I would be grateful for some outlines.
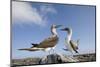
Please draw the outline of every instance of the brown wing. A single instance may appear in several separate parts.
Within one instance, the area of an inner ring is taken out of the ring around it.
[[[44,48],[53,47],[57,44],[58,40],[58,37],[56,36],[54,37],[50,37],[47,39],[46,39],[40,43],[37,47],[38,48]]]
[[[71,39],[70,43],[73,49],[76,53],[80,53],[77,51],[78,49],[77,43],[76,43],[72,40]]]
[[[77,43],[75,43],[72,39],[70,42],[72,47],[76,50],[78,49],[78,47]]]

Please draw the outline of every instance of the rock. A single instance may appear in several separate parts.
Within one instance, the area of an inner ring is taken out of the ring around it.
[[[77,55],[73,56],[76,58],[81,62],[87,62],[96,61],[96,53],[91,53],[89,54],[85,54]]]
[[[48,55],[44,57],[41,58],[37,57],[24,58],[20,59],[12,59],[11,64],[12,67],[16,67],[19,66],[17,67],[22,66],[27,66],[34,65],[47,64],[58,64],[62,63],[75,62],[87,62],[88,61],[89,62],[96,61],[96,54],[94,53],[90,54],[84,54],[76,55],[72,57],[67,55],[61,54],[54,54]]]
[[[56,63],[54,64],[59,63],[72,62],[77,62],[78,60],[71,57],[66,57],[68,56],[64,57],[66,56],[59,54],[50,54],[52,55],[48,55],[44,57],[41,59],[40,58],[39,64],[52,64]]]

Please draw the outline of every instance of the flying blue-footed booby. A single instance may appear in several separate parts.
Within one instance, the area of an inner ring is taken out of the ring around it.
[[[68,33],[68,35],[67,40],[65,37],[65,46],[68,48],[63,50],[67,50],[71,52],[71,53],[75,53],[73,52],[78,53],[77,49],[78,51],[79,40],[76,41],[78,42],[76,42],[72,40],[71,41],[72,33],[72,29],[70,28],[65,28],[60,30],[65,31],[69,32]]]
[[[55,47],[58,42],[59,39],[56,29],[60,27],[61,26],[63,25],[54,25],[54,23],[51,27],[51,31],[52,35],[48,38],[43,40],[43,41],[38,44],[36,44],[32,43],[33,46],[31,48],[19,49],[20,50],[34,51],[39,51],[40,50],[47,51],[53,49],[53,51]]]

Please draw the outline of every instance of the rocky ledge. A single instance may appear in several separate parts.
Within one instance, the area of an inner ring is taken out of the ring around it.
[[[96,61],[96,54],[94,53],[90,54],[87,54],[75,55],[72,57],[64,55],[58,54],[54,54],[48,55],[42,58],[31,58],[17,59],[12,59],[12,67],[19,66],[26,66],[35,65],[48,64],[52,64],[65,63],[69,63],[73,62],[71,63],[76,62],[89,62]]]

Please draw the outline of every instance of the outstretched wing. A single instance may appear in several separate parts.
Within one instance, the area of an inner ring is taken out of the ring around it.
[[[54,37],[50,37],[42,41],[37,47],[38,48],[44,48],[53,47],[57,44],[58,40],[58,37],[56,36]]]

